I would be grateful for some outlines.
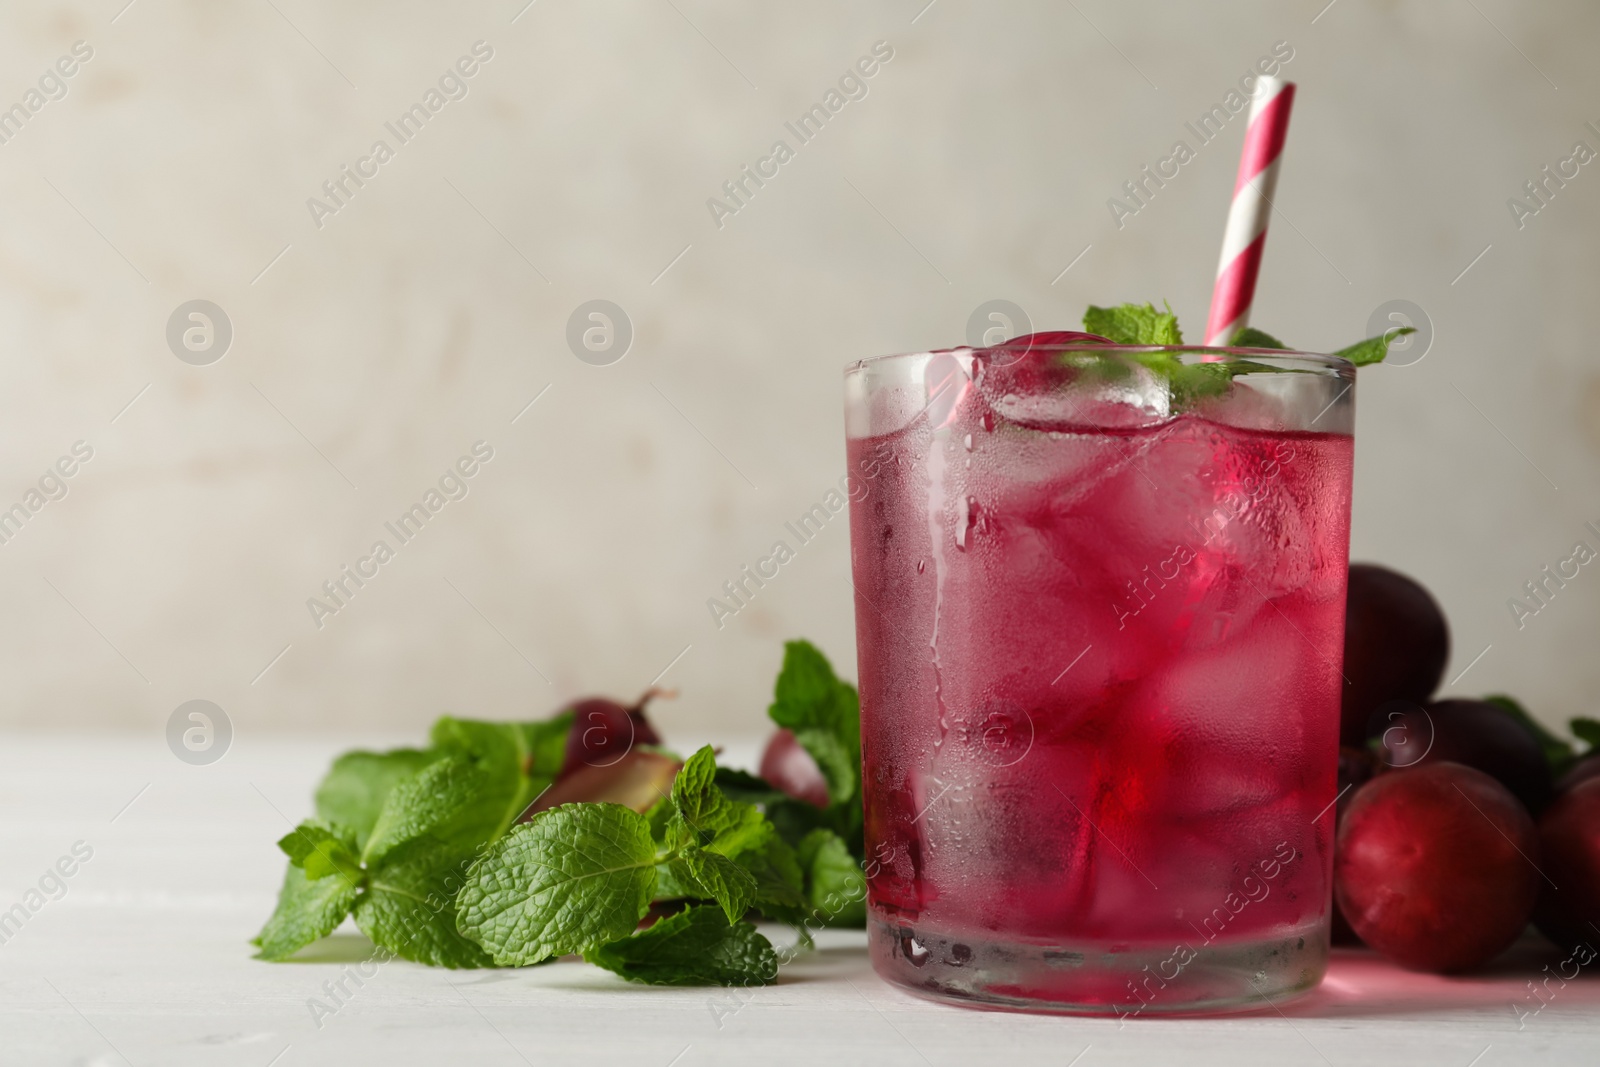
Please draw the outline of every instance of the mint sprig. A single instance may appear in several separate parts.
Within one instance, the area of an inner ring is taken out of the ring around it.
[[[859,698],[814,646],[798,640],[788,644],[769,715],[794,731],[824,771],[832,802],[823,810],[793,799],[746,773],[718,767],[708,746],[683,761],[668,793],[644,813],[613,803],[569,803],[517,821],[562,770],[571,715],[533,723],[491,723],[445,716],[432,727],[430,747],[347,753],[336,760],[316,791],[316,813],[278,842],[289,861],[275,910],[255,940],[261,959],[285,960],[349,919],[382,950],[416,962],[454,968],[527,965],[577,953],[629,980],[659,984],[758,984],[776,980],[776,954],[751,919],[765,918],[794,924],[805,946],[815,925],[862,923],[865,886],[860,869],[861,833]],[[641,931],[652,906],[669,917]]]
[[[1279,370],[1267,364],[1240,360],[1187,362],[1174,352],[1129,353],[1125,359],[1143,366],[1168,384],[1169,411],[1174,414],[1190,409],[1198,402],[1227,393],[1235,375]],[[1176,316],[1168,306],[1163,312],[1150,304],[1128,304],[1111,307],[1089,306],[1083,318],[1084,329],[1119,345],[1175,347],[1184,344]],[[1359,367],[1383,361],[1393,340],[1416,331],[1410,327],[1391,329],[1382,335],[1367,339],[1333,353]],[[1272,335],[1250,326],[1236,331],[1228,347],[1287,350],[1288,346]],[[1091,362],[1083,368],[1103,375],[1111,369]],[[1084,363],[1082,355],[1070,357],[1075,364]]]
[[[1107,338],[1115,344],[1137,346],[1180,346],[1183,340],[1176,316],[1169,307],[1163,312],[1148,303],[1142,305],[1129,303],[1114,307],[1089,306],[1083,320],[1085,330]],[[1398,338],[1416,332],[1412,326],[1388,329],[1384,334],[1369,338],[1332,353],[1358,366],[1380,362],[1386,357],[1389,345]],[[1229,340],[1229,347],[1288,350],[1288,346],[1272,335],[1253,327],[1243,327]]]

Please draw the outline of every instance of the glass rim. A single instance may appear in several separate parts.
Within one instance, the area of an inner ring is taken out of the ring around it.
[[[1275,369],[1290,369],[1298,365],[1301,369],[1344,377],[1353,377],[1357,365],[1337,355],[1287,349],[1189,345],[1127,345],[1085,342],[1034,344],[1028,348],[1058,352],[1080,352],[1093,355],[1168,353],[1181,357],[1191,355],[1199,357],[1185,362],[1251,362],[1271,364],[1280,362],[1289,366]],[[893,353],[863,358],[847,364],[843,370],[845,376],[896,361],[944,355],[962,356],[1004,348],[1004,344],[986,347],[963,346],[947,349]]]

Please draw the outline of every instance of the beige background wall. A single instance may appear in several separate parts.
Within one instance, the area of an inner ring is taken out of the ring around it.
[[[1041,327],[1072,327],[1087,302],[1166,298],[1199,335],[1242,130],[1232,126],[1118,230],[1105,203],[1280,40],[1300,88],[1256,323],[1310,348],[1359,339],[1378,305],[1398,297],[1424,308],[1436,337],[1422,362],[1362,372],[1354,553],[1414,572],[1440,595],[1456,627],[1452,678],[1491,645],[1458,688],[1512,690],[1550,720],[1593,710],[1600,694],[1600,575],[1587,569],[1519,633],[1505,602],[1600,520],[1600,366],[1595,355],[1600,165],[1588,164],[1520,231],[1505,202],[1581,139],[1600,150],[1600,10],[1590,3],[1412,2],[1145,4],[893,0],[741,4],[686,0],[394,3],[287,0],[18,1],[0,7],[0,108],[18,100],[80,39],[94,54],[0,151],[0,504],[10,504],[81,439],[94,455],[0,552],[0,726],[158,731],[179,702],[201,696],[225,707],[242,736],[286,729],[411,730],[444,709],[498,716],[541,712],[584,692],[636,693],[673,660],[668,730],[753,730],[766,703],[782,637],[807,634],[854,672],[846,527],[833,524],[720,632],[704,603],[843,474],[840,367],[867,354],[960,343],[973,308],[994,297],[1015,301]],[[481,439],[494,459],[340,611],[316,628],[305,603]],[[894,52],[852,102],[719,229],[705,202],[776,139],[879,40]],[[369,146],[480,39],[494,56],[338,213],[314,225],[305,201]],[[164,338],[173,309],[196,297],[220,304],[235,329],[230,351],[209,367],[181,363]],[[568,351],[568,315],[593,298],[624,307],[635,335],[621,362],[592,367]]]

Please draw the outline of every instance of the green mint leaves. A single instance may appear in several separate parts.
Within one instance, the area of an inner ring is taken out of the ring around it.
[[[1271,335],[1252,327],[1243,327],[1236,332],[1229,343],[1229,347],[1272,349],[1288,350],[1288,346]]]
[[[504,966],[532,964],[574,952],[630,978],[671,985],[705,980],[701,971],[679,965],[696,944],[714,953],[718,976],[737,966],[739,984],[772,981],[763,961],[773,959],[771,945],[744,917],[765,895],[752,869],[737,861],[742,854],[765,848],[774,838],[773,826],[754,806],[727,798],[715,784],[714,753],[708,745],[691,756],[677,774],[671,793],[645,815],[615,804],[573,803],[542,812],[501,839],[472,867],[457,901],[458,928]],[[633,934],[656,898],[707,902],[680,914],[698,918],[664,920],[662,933]],[[800,886],[779,882],[790,900]],[[708,930],[707,914],[717,920],[720,930]]]
[[[254,941],[260,949],[257,957],[268,960],[284,960],[304,947],[332,933],[350,913],[358,893],[357,886],[338,876],[311,880],[302,868],[291,864],[286,871],[276,909]]]
[[[1413,326],[1387,330],[1384,334],[1366,339],[1331,354],[1347,360],[1358,367],[1380,362],[1386,358],[1389,344],[1397,338],[1417,332]]]
[[[290,861],[276,911],[257,939],[262,959],[283,959],[334,930],[347,915],[381,949],[417,962],[446,967],[478,967],[490,964],[489,954],[456,930],[455,898],[478,851],[499,838],[539,792],[550,785],[561,765],[570,715],[538,723],[491,723],[445,717],[435,724],[431,748],[349,753],[337,759],[316,792],[317,819],[304,822],[278,842]]]
[[[315,822],[305,822],[278,841],[279,847],[289,858],[292,865],[303,869],[308,880],[315,880],[337,874],[353,883],[362,873],[352,837]]]
[[[657,848],[645,816],[616,804],[573,804],[542,812],[495,844],[470,870],[456,905],[459,930],[483,946],[499,965],[523,965],[570,953],[579,953],[631,934],[649,907],[656,880]]]
[[[772,944],[748,923],[729,925],[715,907],[696,905],[663,919],[637,934],[585,952],[585,959],[632,981],[649,984],[668,985],[718,984],[723,985],[767,984],[776,979],[778,963]]]
[[[390,850],[381,866],[371,874],[352,911],[357,926],[375,944],[416,962],[450,968],[476,968],[489,966],[492,961],[483,948],[458,933],[453,902],[457,891],[462,887],[470,858],[435,840],[423,836]]]
[[[1169,309],[1160,312],[1150,304],[1130,304],[1107,308],[1090,305],[1083,318],[1084,329],[1121,345],[1175,346],[1184,344],[1175,314]],[[1413,327],[1393,328],[1383,334],[1356,343],[1332,354],[1359,366],[1380,362],[1386,357],[1389,345],[1396,339],[1415,332]],[[1271,335],[1252,327],[1243,327],[1229,341],[1229,347],[1273,349],[1285,349],[1289,347]]]
[[[816,829],[807,834],[796,850],[796,858],[804,873],[804,881],[807,888],[807,905],[825,921],[839,925],[862,926],[865,922],[865,881],[860,864],[837,835],[825,829]]]
[[[354,833],[357,847],[364,847],[389,793],[400,781],[414,774],[438,757],[439,753],[408,748],[382,753],[353,751],[338,758],[317,789],[315,803],[318,817],[326,823],[344,826]]]
[[[1369,338],[1332,353],[1336,357],[1343,358],[1358,367],[1380,362],[1386,358],[1389,346],[1395,339],[1417,332],[1413,326],[1387,330],[1384,334]],[[1229,347],[1271,349],[1288,349],[1289,347],[1271,335],[1250,326],[1238,330],[1229,343]]]
[[[1169,307],[1163,313],[1148,303],[1144,305],[1126,304],[1110,308],[1090,306],[1083,317],[1084,329],[1121,345],[1181,345],[1183,340],[1176,316]]]
[[[814,645],[798,640],[787,645],[768,715],[793,733],[822,771],[830,799],[825,809],[790,797],[751,774],[717,766],[713,749],[705,747],[684,759],[658,754],[677,774],[648,811],[602,802],[565,803],[520,820],[563,771],[573,716],[566,712],[543,722],[495,723],[445,716],[432,727],[429,747],[345,753],[335,761],[315,793],[315,813],[277,843],[289,860],[276,908],[255,940],[261,959],[284,960],[351,919],[381,952],[432,966],[459,968],[532,965],[575,954],[630,981],[664,985],[748,985],[775,982],[780,956],[754,923],[763,920],[794,924],[804,947],[816,926],[864,924],[866,885],[861,868],[860,698]]]
[[[1183,412],[1202,400],[1227,393],[1236,374],[1268,371],[1278,369],[1265,364],[1242,361],[1185,362],[1174,352],[1131,353],[1125,358],[1142,365],[1168,384],[1170,413]],[[1084,329],[1122,346],[1182,346],[1183,340],[1176,316],[1168,306],[1164,312],[1149,304],[1129,304],[1112,307],[1089,306],[1083,318]],[[1405,326],[1365,340],[1334,353],[1359,367],[1384,360],[1392,340],[1416,331]],[[1247,326],[1237,331],[1229,343],[1230,347],[1286,350],[1288,346],[1271,335]],[[1099,367],[1099,373],[1107,373],[1109,368]]]

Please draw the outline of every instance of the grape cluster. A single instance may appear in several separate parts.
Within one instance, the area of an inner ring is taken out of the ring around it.
[[[1600,748],[1576,756],[1571,743],[1550,734],[1509,698],[1431,700],[1449,655],[1449,627],[1437,603],[1418,583],[1392,570],[1371,564],[1353,564],[1349,576],[1341,723],[1340,790],[1334,873],[1334,943],[1362,942],[1406,967],[1449,974],[1482,965],[1508,947],[1531,922],[1562,949],[1600,942]]]

